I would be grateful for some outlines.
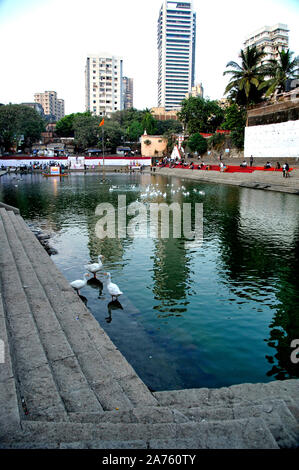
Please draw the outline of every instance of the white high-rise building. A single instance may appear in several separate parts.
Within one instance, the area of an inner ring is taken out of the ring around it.
[[[108,54],[102,54],[100,55],[89,55],[86,60],[85,75],[86,105],[86,110],[90,111],[93,115],[104,116],[109,117],[114,112],[123,109],[123,94],[122,90],[123,84],[123,60],[118,57],[112,56]]]
[[[166,111],[179,107],[182,101],[194,85],[195,69],[196,18],[196,14],[193,10],[193,6],[192,1],[172,1],[164,0],[159,13],[157,38],[158,40],[158,107],[164,107]]]
[[[265,26],[257,30],[251,34],[246,37],[244,43],[244,49],[248,47],[256,46],[258,48],[263,48],[266,55],[261,62],[264,63],[273,59],[277,60],[279,55],[280,51],[288,49],[289,39],[288,35],[289,31],[288,26],[282,23],[278,23],[272,26]]]

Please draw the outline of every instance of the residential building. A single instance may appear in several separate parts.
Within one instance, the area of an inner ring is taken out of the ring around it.
[[[203,88],[202,83],[201,83],[192,87],[190,92],[186,93],[186,98],[193,97],[199,97],[203,98],[204,93],[204,89]]]
[[[34,109],[39,113],[41,117],[44,117],[44,110],[41,104],[40,103],[32,102],[23,102],[22,105],[28,106]]]
[[[266,55],[262,62],[263,63],[273,59],[278,59],[279,53],[283,50],[288,49],[289,39],[288,35],[289,31],[287,24],[278,23],[272,26],[265,26],[259,29],[246,37],[244,43],[244,49],[255,45],[258,49],[263,48]]]
[[[123,84],[122,82],[123,88],[123,107],[124,109],[128,109],[133,108],[133,78],[123,77]]]
[[[45,117],[50,120],[57,121],[61,119],[65,115],[64,100],[57,98],[57,93],[54,91],[46,91],[43,93],[34,93],[34,99],[35,103],[39,103],[42,107],[44,111]]]
[[[169,111],[166,111],[164,107],[152,107],[150,111],[153,116],[155,119],[163,121],[168,120],[178,120],[178,118],[177,114],[180,109],[173,109]]]
[[[99,55],[89,55],[86,60],[85,75],[85,84],[86,110],[90,111],[93,115],[109,117],[113,112],[123,109],[123,62],[122,58],[113,56],[108,54],[101,54]]]
[[[194,85],[195,69],[196,16],[196,14],[193,10],[193,6],[192,1],[175,1],[163,0],[158,19],[157,43],[158,49],[158,107],[164,107],[166,111],[179,107],[182,101]]]

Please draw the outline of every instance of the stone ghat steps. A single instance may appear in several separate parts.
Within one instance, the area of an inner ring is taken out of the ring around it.
[[[146,405],[156,404],[156,400],[100,327],[54,264],[21,217],[0,208],[0,250],[1,280],[3,287],[3,296],[16,384],[19,400],[19,410],[22,418],[62,421],[67,420],[67,413],[73,411],[100,412],[114,408],[132,409],[137,401]],[[29,413],[24,416],[21,404],[23,398]]]
[[[75,423],[35,422],[25,421],[21,422],[23,431],[18,434],[14,433],[14,443],[8,440],[0,442],[0,447],[7,448],[27,447],[31,448],[37,445],[43,448],[50,446],[62,448],[104,448],[116,448],[115,446],[122,448],[125,443],[127,448],[174,449],[180,448],[185,449],[279,449],[279,446],[262,418],[249,418],[245,419],[218,421],[214,421],[198,423],[192,422],[177,424],[172,423],[146,424],[141,423],[97,424],[84,423],[79,426]],[[136,442],[141,447],[135,446]]]
[[[239,448],[293,448],[299,446],[298,420],[299,416],[299,381],[293,380],[263,384],[245,384],[217,389],[194,389],[151,393],[111,341],[56,267],[22,218],[16,213],[0,208],[0,331],[6,345],[6,362],[0,369],[0,448],[137,448],[152,449]]]

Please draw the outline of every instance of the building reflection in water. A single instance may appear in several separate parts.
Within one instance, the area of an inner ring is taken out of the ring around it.
[[[252,300],[272,309],[274,313],[269,328],[269,337],[264,340],[273,349],[273,353],[265,356],[271,367],[266,375],[280,379],[299,377],[298,366],[290,360],[292,350],[290,346],[293,339],[299,338],[299,276],[299,212],[297,196],[245,189],[238,192],[239,200],[232,212],[226,211],[227,215],[218,233],[221,240],[221,255],[222,265],[219,272],[230,286],[233,293],[248,300]]]

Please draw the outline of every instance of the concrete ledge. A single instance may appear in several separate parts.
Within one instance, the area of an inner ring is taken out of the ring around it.
[[[12,206],[6,204],[2,202],[0,202],[0,206],[1,208],[5,208],[8,211],[12,211],[16,214],[20,214],[20,210],[19,209]]]

